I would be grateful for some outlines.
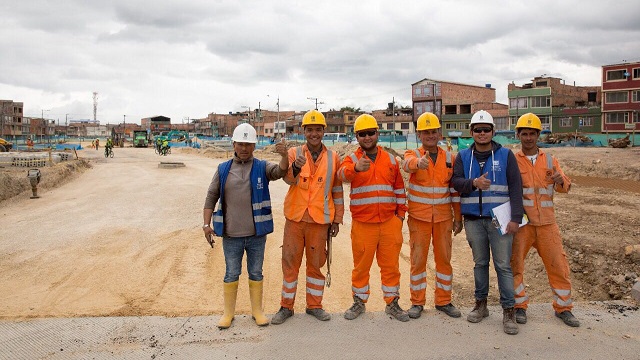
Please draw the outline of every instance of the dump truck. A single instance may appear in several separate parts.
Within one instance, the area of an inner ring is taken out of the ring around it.
[[[11,150],[13,145],[11,142],[9,142],[2,138],[0,138],[0,152],[6,152]]]
[[[146,147],[148,146],[148,142],[147,131],[134,131],[133,134],[133,146],[136,147]]]

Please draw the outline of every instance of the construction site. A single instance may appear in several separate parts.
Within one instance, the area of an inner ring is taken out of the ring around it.
[[[543,150],[554,155],[572,182],[571,192],[555,195],[556,213],[570,267],[576,316],[584,323],[580,329],[569,329],[553,317],[552,294],[543,264],[533,248],[527,257],[524,280],[532,306],[530,323],[522,326],[520,336],[508,337],[498,328],[499,298],[495,273],[492,269],[489,303],[493,312],[487,324],[470,324],[463,319],[447,319],[433,310],[433,254],[429,254],[426,315],[405,325],[385,316],[378,267],[374,264],[371,271],[371,295],[363,318],[348,322],[341,315],[352,304],[351,273],[353,266],[348,205],[338,236],[333,239],[332,284],[325,292],[323,306],[334,318],[323,325],[305,314],[303,260],[293,321],[283,325],[257,328],[251,319],[245,266],[240,281],[236,321],[226,332],[214,326],[223,309],[222,282],[225,266],[220,238],[212,249],[202,235],[202,212],[206,191],[219,163],[232,157],[232,151],[217,147],[174,149],[170,156],[159,158],[151,148],[117,147],[113,159],[84,143],[81,150],[63,151],[65,155],[42,153],[42,160],[0,166],[0,358],[189,358],[234,356],[238,358],[344,358],[404,356],[408,358],[523,358],[547,358],[561,355],[571,358],[638,358],[640,351],[638,299],[640,274],[640,147],[554,147]],[[281,250],[284,224],[283,203],[288,187],[281,179],[270,184],[275,231],[268,236],[264,264],[264,310],[269,316],[279,310],[282,281]],[[474,304],[473,258],[464,231],[453,238],[453,303],[466,314]],[[400,305],[409,308],[409,232],[405,223],[400,263],[401,277]],[[280,159],[271,146],[255,151],[254,156],[276,162]],[[40,171],[36,199],[27,171],[36,166]],[[331,146],[343,158],[358,147],[343,143]],[[162,161],[183,164],[175,167],[160,166]],[[360,351],[360,355],[344,352],[349,346]],[[345,206],[348,202],[349,185],[345,183]],[[419,341],[424,347],[416,349],[412,341]],[[390,150],[402,158],[404,150]],[[28,346],[37,334],[43,338]]]

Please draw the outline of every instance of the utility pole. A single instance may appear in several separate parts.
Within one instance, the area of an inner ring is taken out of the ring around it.
[[[314,101],[315,101],[315,110],[318,110],[318,104],[324,104],[324,102],[318,102],[318,98],[312,97],[307,97],[307,99]]]
[[[392,100],[392,115],[393,133],[393,140],[395,141],[395,105],[395,97],[393,97]]]

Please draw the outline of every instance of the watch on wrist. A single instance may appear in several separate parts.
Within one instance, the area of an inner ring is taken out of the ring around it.
[[[202,227],[203,229],[208,228],[211,226],[208,224],[204,224]]]

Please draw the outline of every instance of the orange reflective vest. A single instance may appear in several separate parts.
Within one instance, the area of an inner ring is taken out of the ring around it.
[[[367,171],[361,172],[355,172],[355,164],[366,153],[359,147],[355,152],[345,158],[337,176],[343,181],[351,183],[350,200],[350,209],[353,219],[361,222],[376,223],[382,223],[397,215],[404,218],[407,209],[404,182],[399,170],[399,164],[393,156],[378,146],[375,160]]]
[[[408,212],[410,217],[427,222],[438,222],[450,220],[455,216],[455,220],[461,220],[460,203],[460,195],[450,186],[450,181],[453,174],[453,164],[455,160],[451,153],[438,147],[438,153],[435,165],[424,147],[412,150],[407,150],[404,155],[405,159],[403,170],[410,173],[408,188]],[[429,159],[429,167],[423,170],[418,168],[419,159],[426,155]]]
[[[307,159],[305,164],[294,179],[292,166],[283,180],[290,186],[284,201],[284,214],[287,219],[298,222],[302,220],[306,212],[314,222],[319,224],[342,223],[344,212],[344,204],[342,183],[336,175],[340,165],[340,159],[336,152],[328,149],[324,146],[315,163],[306,145],[288,149],[289,164],[293,164],[297,156],[304,155]]]
[[[537,158],[534,165],[521,150],[516,154],[516,158],[521,175],[523,187],[523,205],[530,224],[536,226],[552,224],[556,222],[554,212],[553,196],[554,190],[560,192],[565,193],[569,191],[571,185],[571,181],[562,171],[557,160],[552,156],[545,153],[539,149]],[[555,184],[550,177],[557,171],[562,175],[564,182],[562,186]]]

